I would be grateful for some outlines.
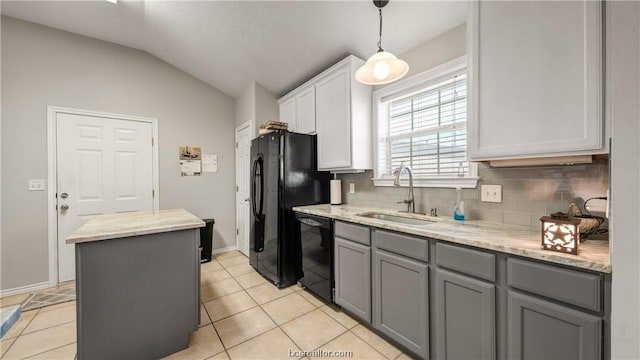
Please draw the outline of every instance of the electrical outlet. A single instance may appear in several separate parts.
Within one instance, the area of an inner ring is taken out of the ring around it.
[[[349,193],[351,194],[355,194],[355,183],[349,183]]]
[[[32,179],[28,180],[28,190],[31,191],[44,191],[45,189],[45,180],[43,179]]]
[[[484,202],[502,203],[502,185],[481,185],[481,201]]]

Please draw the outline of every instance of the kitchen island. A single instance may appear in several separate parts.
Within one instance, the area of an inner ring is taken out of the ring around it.
[[[196,330],[199,324],[200,256],[198,249],[198,229],[206,224],[201,219],[182,209],[102,215],[92,218],[65,241],[69,244],[75,244],[76,260],[77,318],[77,359],[149,359],[160,358],[188,347],[189,334]]]

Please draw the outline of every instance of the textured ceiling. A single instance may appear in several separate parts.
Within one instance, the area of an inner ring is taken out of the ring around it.
[[[236,98],[254,80],[277,95],[282,95],[350,53],[365,59],[376,51],[378,28],[377,8],[368,0],[354,1],[118,1],[116,5],[103,0],[93,1],[1,1],[1,11],[5,15],[143,50],[163,60]],[[466,17],[466,1],[407,1],[393,0],[383,10],[383,48],[396,54],[406,51],[464,22]]]

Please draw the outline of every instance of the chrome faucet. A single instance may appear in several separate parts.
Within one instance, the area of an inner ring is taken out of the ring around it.
[[[407,204],[407,212],[415,213],[415,204],[413,186],[413,175],[412,170],[409,166],[405,166],[403,161],[398,168],[394,172],[395,175],[394,186],[400,186],[400,177],[403,170],[407,171],[409,175],[409,182],[408,199],[402,201],[397,203],[402,203]]]

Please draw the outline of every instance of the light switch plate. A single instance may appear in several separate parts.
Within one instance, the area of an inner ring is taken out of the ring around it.
[[[484,202],[502,203],[502,185],[481,185],[481,201]]]
[[[43,179],[29,179],[28,182],[28,190],[31,191],[44,191],[45,189],[45,180]]]
[[[355,183],[349,183],[349,192],[350,194],[354,194],[355,192]]]

